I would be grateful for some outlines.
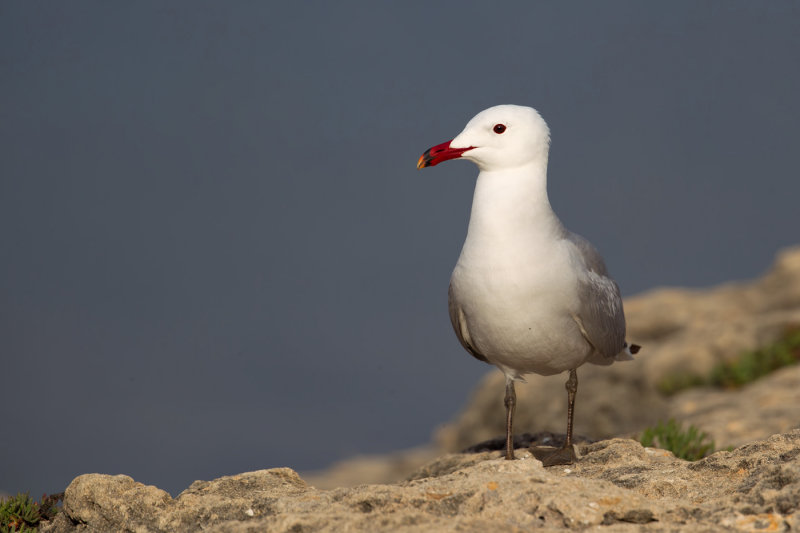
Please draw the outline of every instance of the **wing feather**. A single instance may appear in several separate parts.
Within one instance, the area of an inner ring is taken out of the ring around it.
[[[583,237],[571,233],[567,238],[574,246],[580,261],[584,264],[578,283],[579,308],[573,316],[587,340],[602,357],[613,359],[625,348],[625,320],[621,295],[618,285],[609,275],[603,259],[594,247]]]
[[[488,359],[477,350],[473,345],[470,338],[465,317],[463,312],[455,301],[452,284],[448,288],[448,303],[450,320],[457,337],[462,346],[474,357],[484,362],[489,363]]]

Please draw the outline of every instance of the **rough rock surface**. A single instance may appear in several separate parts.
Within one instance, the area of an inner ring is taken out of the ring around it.
[[[364,455],[357,456],[337,462],[325,470],[302,473],[303,478],[313,485],[320,488],[332,488],[365,484],[391,483],[402,480],[411,472],[440,456],[443,452],[434,446],[426,446],[394,452],[389,454]]]
[[[708,388],[689,389],[674,396],[670,401],[669,416],[692,424],[705,431],[714,439],[719,447],[738,446],[775,433],[781,433],[800,426],[800,365],[794,365],[777,371],[738,390],[723,390]]]
[[[575,466],[545,468],[526,451],[519,450],[520,461],[504,461],[498,452],[445,455],[420,469],[407,480],[396,484],[320,490],[310,486],[289,468],[256,471],[206,482],[197,481],[175,499],[156,487],[142,485],[128,477],[90,474],[78,477],[67,487],[63,512],[41,530],[50,533],[85,532],[178,532],[211,531],[227,532],[390,531],[413,532],[446,531],[551,531],[569,529],[592,531],[789,531],[800,526],[800,429],[689,463],[661,450],[644,448],[632,439],[613,439],[579,447],[581,459]]]

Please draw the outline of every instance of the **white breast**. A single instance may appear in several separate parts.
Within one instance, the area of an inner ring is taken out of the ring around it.
[[[477,183],[467,238],[451,278],[451,298],[463,315],[470,342],[489,362],[514,375],[533,372],[547,376],[576,367],[586,361],[592,350],[573,317],[578,305],[576,273],[569,243],[565,240],[566,232],[540,191],[530,191],[531,177],[516,182],[515,174],[501,175],[482,172]]]
[[[592,348],[584,339],[573,316],[577,303],[576,284],[571,278],[572,269],[559,267],[560,263],[567,261],[558,250],[553,250],[546,261],[526,261],[524,255],[516,260],[506,256],[486,256],[483,260],[471,261],[468,256],[462,255],[451,276],[452,298],[463,315],[471,343],[492,364],[514,370],[521,374],[532,372],[549,375],[580,366],[590,354]]]

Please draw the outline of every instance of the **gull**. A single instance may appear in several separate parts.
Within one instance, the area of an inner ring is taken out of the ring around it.
[[[574,405],[578,382],[576,369],[587,362],[602,365],[633,358],[641,347],[626,342],[623,305],[617,283],[610,277],[602,257],[588,240],[567,230],[551,208],[546,189],[547,168],[550,140],[549,128],[535,108],[502,104],[476,114],[456,138],[428,149],[416,164],[419,169],[460,157],[476,164],[480,171],[475,188],[466,240],[451,277],[449,289],[449,315],[460,344],[475,358],[497,367],[505,375],[506,459],[514,459],[513,418],[516,404],[515,381],[523,381],[527,372],[547,376],[569,371],[566,387],[568,403],[566,436],[562,449],[536,448],[530,451],[547,466],[572,463],[577,459],[572,442]]]

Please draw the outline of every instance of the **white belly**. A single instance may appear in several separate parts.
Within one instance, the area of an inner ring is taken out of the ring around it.
[[[501,368],[504,372],[519,375],[532,372],[544,375],[550,375],[581,366],[593,352],[590,344],[586,341],[573,317],[574,310],[577,306],[576,282],[568,276],[573,275],[570,268],[558,268],[558,257],[551,257],[548,264],[528,263],[528,269],[516,264],[504,264],[490,260],[478,262],[459,261],[451,278],[452,298],[462,314],[470,343],[491,363]]]

